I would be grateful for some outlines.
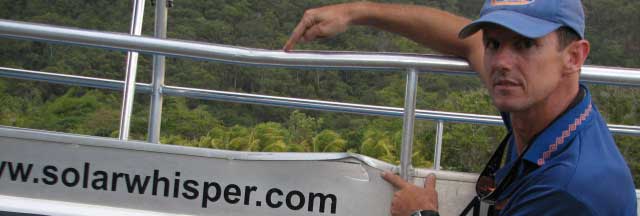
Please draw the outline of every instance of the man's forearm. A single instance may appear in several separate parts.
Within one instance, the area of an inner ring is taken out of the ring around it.
[[[463,40],[458,39],[458,32],[471,21],[470,20],[447,12],[422,6],[365,2],[355,2],[353,7],[351,24],[372,26],[379,29],[399,34],[427,47],[431,48],[439,52],[454,55],[465,58],[471,62],[475,59],[472,56],[482,44],[480,37],[476,36]]]

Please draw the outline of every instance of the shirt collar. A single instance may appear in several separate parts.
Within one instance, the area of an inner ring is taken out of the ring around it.
[[[546,128],[536,136],[530,145],[532,145],[522,158],[541,167],[543,165],[549,160],[555,157],[560,152],[566,148],[566,143],[574,137],[591,119],[591,113],[594,108],[591,102],[591,95],[587,88],[581,84],[580,87],[584,92],[584,97],[574,106],[570,108],[557,118]],[[503,114],[503,119],[508,129],[510,129],[511,124],[510,119]],[[510,153],[508,157],[513,157]]]

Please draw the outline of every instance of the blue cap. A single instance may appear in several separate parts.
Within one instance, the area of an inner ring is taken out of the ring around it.
[[[573,30],[582,38],[584,38],[585,21],[583,8],[580,0],[486,0],[480,14],[481,17],[463,28],[460,32],[458,37],[463,39],[475,33],[488,24],[496,24],[502,26],[528,38],[539,38],[544,36],[561,27],[566,26]]]

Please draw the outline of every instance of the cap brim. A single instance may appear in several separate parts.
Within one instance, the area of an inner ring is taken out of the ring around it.
[[[511,11],[501,10],[497,10],[485,15],[466,26],[460,31],[458,37],[461,39],[467,38],[480,30],[488,24],[494,24],[502,26],[528,38],[539,38],[544,36],[557,29],[563,25],[556,23]]]

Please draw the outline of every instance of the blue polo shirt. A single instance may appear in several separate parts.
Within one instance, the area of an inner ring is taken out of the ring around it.
[[[500,196],[499,200],[509,200],[498,215],[637,215],[637,203],[634,183],[628,166],[621,155],[605,122],[592,101],[591,96],[587,88],[581,84],[580,88],[584,91],[584,97],[574,106],[570,108],[534,138],[529,149],[524,154],[523,161],[518,169],[519,174],[513,182]],[[516,162],[518,158],[515,141],[512,137],[509,141],[509,147],[506,164],[495,174],[498,182],[502,180]],[[510,118],[504,118],[506,126],[510,128]]]

